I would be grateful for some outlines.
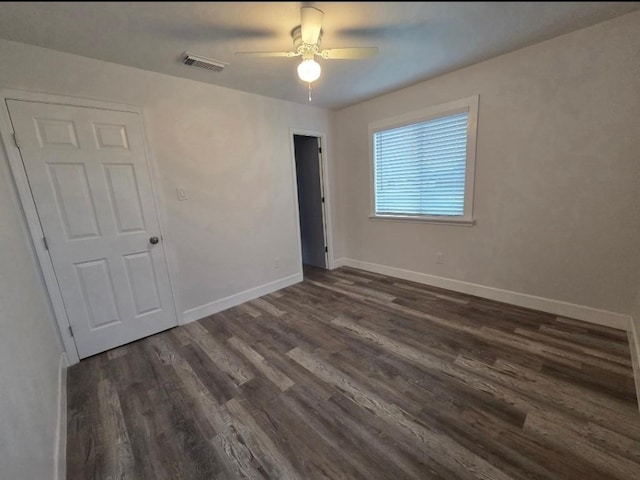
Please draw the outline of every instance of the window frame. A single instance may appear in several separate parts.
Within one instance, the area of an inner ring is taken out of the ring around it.
[[[473,226],[475,222],[473,215],[473,208],[475,173],[477,130],[479,95],[464,98],[432,106],[400,115],[370,123],[368,130],[369,139],[370,193],[370,213],[368,217],[372,220],[422,222],[444,224]],[[377,214],[375,204],[375,187],[376,177],[375,172],[376,166],[375,161],[374,134],[378,132],[427,121],[437,118],[468,111],[467,144],[467,154],[465,170],[464,212],[462,216],[427,215],[413,214]]]

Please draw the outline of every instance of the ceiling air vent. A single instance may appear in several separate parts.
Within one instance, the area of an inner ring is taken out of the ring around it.
[[[223,62],[192,54],[186,52],[183,62],[185,65],[197,67],[209,70],[216,72],[221,72],[225,67],[230,64]]]

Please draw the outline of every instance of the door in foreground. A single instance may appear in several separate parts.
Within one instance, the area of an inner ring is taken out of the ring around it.
[[[46,242],[80,358],[84,358],[175,326],[177,322],[143,140],[138,113],[14,100],[7,100],[10,115]]]

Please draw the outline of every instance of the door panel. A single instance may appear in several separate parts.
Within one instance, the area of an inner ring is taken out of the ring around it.
[[[98,228],[93,199],[90,193],[86,171],[83,164],[69,164],[59,163],[47,165],[52,190],[55,194],[55,200],[66,235],[68,240],[95,237],[100,235]]]
[[[139,119],[137,113],[23,101],[7,100],[12,123],[20,144],[21,154],[66,310],[80,357],[83,358],[177,325],[170,287],[163,243],[151,245],[148,238],[160,235],[158,222]]]
[[[104,167],[106,180],[116,222],[118,233],[126,233],[134,231],[144,231],[145,227],[142,212],[142,207],[140,201],[140,195],[133,165],[119,164],[106,164]]]
[[[125,125],[119,125],[97,124],[93,124],[95,142],[98,149],[112,149],[129,150]]]
[[[121,322],[116,303],[113,283],[106,259],[101,259],[93,261],[80,263],[75,265],[78,279],[78,287],[81,293],[85,306],[86,313],[92,330]]]
[[[142,252],[124,256],[128,278],[132,295],[134,302],[136,316],[152,313],[160,309],[161,305],[153,264],[149,252]]]
[[[42,118],[33,118],[37,127],[38,139],[40,147],[66,148],[78,148],[78,144],[75,126],[73,122],[68,120],[61,120]]]

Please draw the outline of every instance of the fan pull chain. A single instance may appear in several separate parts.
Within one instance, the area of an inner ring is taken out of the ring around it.
[[[312,100],[312,86],[310,81],[308,84],[308,101],[311,102]]]

